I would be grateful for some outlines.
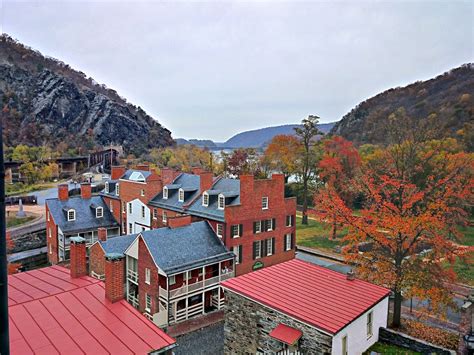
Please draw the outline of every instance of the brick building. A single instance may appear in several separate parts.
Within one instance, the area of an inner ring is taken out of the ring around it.
[[[222,283],[226,297],[225,320],[225,338],[224,349],[226,354],[261,353],[297,353],[309,354],[360,355],[378,341],[379,328],[387,326],[389,290],[355,278],[351,275],[346,275],[296,259],[242,276],[230,279]]]
[[[107,283],[106,260],[108,256],[125,257],[124,274],[126,273],[125,288],[120,291],[125,294],[128,301],[159,326],[165,326],[219,309],[223,306],[224,296],[220,286],[220,282],[234,276],[234,254],[228,251],[206,221],[191,223],[191,216],[171,217],[166,227],[145,231],[139,233],[97,242],[90,247],[90,275],[105,277]]]
[[[70,238],[76,236],[83,237],[88,245],[90,245],[99,239],[99,229],[102,229],[106,236],[110,238],[120,235],[120,229],[118,223],[110,211],[109,207],[101,196],[93,196],[91,193],[91,184],[81,184],[81,193],[79,196],[69,197],[68,184],[58,185],[58,197],[46,200],[46,227],[48,255],[49,262],[53,264],[69,259],[70,242]]]
[[[294,258],[296,199],[284,197],[284,176],[279,174],[274,174],[271,179],[255,180],[253,176],[241,176],[240,179],[213,178],[212,174],[203,171],[192,174],[181,174],[168,184],[164,184],[161,192],[151,200],[148,204],[153,211],[153,216],[157,226],[166,225],[167,219],[174,216],[187,214],[192,216],[193,221],[202,220],[207,220],[228,249],[233,251],[236,256],[236,273],[239,275]]]

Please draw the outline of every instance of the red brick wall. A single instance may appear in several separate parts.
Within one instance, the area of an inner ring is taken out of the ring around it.
[[[112,209],[111,211],[113,215],[117,222],[121,225],[121,214],[122,216],[121,209],[121,203],[120,199],[117,199],[103,196],[105,202],[109,209],[110,211],[110,207],[112,203]]]
[[[70,248],[70,263],[71,277],[76,278],[81,277],[87,275],[87,268],[86,247],[85,240],[82,242],[77,242],[71,241]]]
[[[162,219],[163,213],[163,211],[166,211],[168,219],[169,218],[173,218],[179,215],[180,215],[180,213],[173,211],[168,210],[148,205],[151,211],[152,225],[151,223],[152,229],[155,229],[168,226],[168,225],[163,223]],[[158,214],[156,219],[153,218],[153,213],[154,209],[157,209]]]
[[[146,306],[145,293],[147,293],[151,296],[152,300],[151,310],[150,313],[153,314],[158,312],[159,292],[158,286],[160,281],[159,279],[158,270],[142,238],[139,239],[138,260],[139,296],[139,308],[140,312],[144,312]],[[145,271],[146,267],[150,269],[150,283],[149,285],[145,283]]]
[[[168,226],[171,228],[176,228],[186,226],[191,224],[191,216],[189,215],[184,215],[182,216],[178,216],[171,218],[168,219]]]
[[[226,234],[224,241],[225,245],[230,249],[236,245],[242,245],[243,250],[242,254],[243,260],[239,265],[236,265],[236,274],[241,275],[252,271],[252,268],[256,261],[261,261],[265,267],[293,259],[295,255],[294,247],[291,251],[284,251],[284,235],[288,233],[295,233],[295,227],[286,227],[286,215],[296,215],[296,201],[294,198],[284,199],[284,179],[282,174],[274,174],[272,179],[256,180],[248,176],[241,176],[241,205],[237,206],[230,206],[225,208]],[[270,256],[261,258],[257,260],[253,260],[253,242],[257,240],[263,240],[275,237],[275,253]],[[272,219],[276,218],[276,229],[272,231],[253,234],[253,222],[259,220]],[[238,238],[231,238],[231,226],[235,224],[243,224],[243,235]],[[264,196],[269,198],[269,208],[266,210],[262,210],[261,198]]]
[[[47,205],[45,206],[46,212],[46,233],[47,249],[48,261],[52,264],[56,264],[59,262],[58,253],[58,242],[57,227],[50,213]],[[51,238],[49,233],[51,229]],[[48,214],[50,217],[48,222]],[[52,253],[50,255],[50,249]]]
[[[105,259],[105,288],[106,298],[112,302],[116,302],[124,298],[125,262],[125,258],[124,257],[114,260]]]
[[[103,250],[99,243],[94,243],[89,249],[89,273],[91,274],[93,270],[96,274],[101,275],[105,274],[105,255]]]

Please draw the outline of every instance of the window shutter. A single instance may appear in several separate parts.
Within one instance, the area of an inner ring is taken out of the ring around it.
[[[293,226],[295,221],[294,217],[296,216],[292,215],[290,217],[291,222],[291,226]]]
[[[261,220],[257,222],[260,223],[260,232],[266,231],[265,230],[265,228],[264,221]]]
[[[242,251],[243,247],[241,244],[239,247],[239,254],[238,259],[239,257],[239,263],[242,263]]]
[[[233,225],[231,225],[230,228],[230,237],[233,238],[234,238]]]
[[[283,251],[286,251],[287,240],[288,236],[287,234],[284,234],[283,247]]]
[[[256,258],[257,242],[255,242],[257,241],[253,242],[253,260],[257,259]]]
[[[253,233],[256,234],[256,228],[257,222],[254,221],[253,224]]]
[[[262,240],[260,244],[261,248],[261,257],[263,257],[267,255],[266,251],[267,247],[267,240]]]
[[[243,234],[243,224],[240,224],[239,227],[239,236],[242,236]]]
[[[276,254],[275,253],[275,239],[273,236],[272,241],[272,255]]]
[[[291,236],[291,249],[294,249],[294,242],[295,244],[294,237],[294,233],[292,233]]]
[[[275,230],[276,230],[276,220],[274,217],[272,220],[272,229]]]
[[[268,231],[269,227],[268,220],[264,220],[263,223],[264,221],[264,226],[265,226],[264,230],[267,231]]]

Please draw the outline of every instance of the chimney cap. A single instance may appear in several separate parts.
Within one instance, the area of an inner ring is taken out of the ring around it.
[[[115,261],[120,260],[124,258],[124,254],[118,253],[106,253],[105,256],[106,260]]]
[[[347,273],[347,280],[351,281],[355,280],[355,273],[351,268]]]
[[[72,243],[77,244],[85,243],[86,240],[82,237],[76,236],[75,237],[71,237],[70,240]]]

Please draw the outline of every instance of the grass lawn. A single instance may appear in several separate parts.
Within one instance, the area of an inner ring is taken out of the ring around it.
[[[298,245],[307,247],[320,249],[328,251],[334,252],[334,247],[341,245],[341,239],[346,233],[346,231],[342,229],[337,232],[337,237],[335,240],[331,240],[329,237],[332,231],[327,224],[316,221],[312,219],[308,219],[308,225],[301,225],[301,217],[297,216],[296,219],[296,240]]]
[[[22,224],[24,224],[33,220],[37,217],[33,216],[29,216],[22,218],[18,218],[14,216],[9,216],[11,217],[6,217],[6,220],[7,228],[18,226]]]
[[[474,226],[468,226],[464,227],[464,226],[458,228],[461,233],[463,233],[464,237],[459,241],[461,245],[474,246]],[[471,222],[472,223],[473,223],[472,219]]]
[[[398,355],[402,355],[422,354],[417,352],[407,349],[395,346],[396,345],[387,344],[385,343],[377,342],[369,349],[364,353],[364,355],[368,355],[372,351],[382,354]]]
[[[30,184],[17,183],[9,184],[5,184],[6,193],[4,194],[8,197],[9,196],[20,195],[35,191],[37,191],[50,188],[55,186],[59,183],[57,182],[52,182],[48,183]]]

